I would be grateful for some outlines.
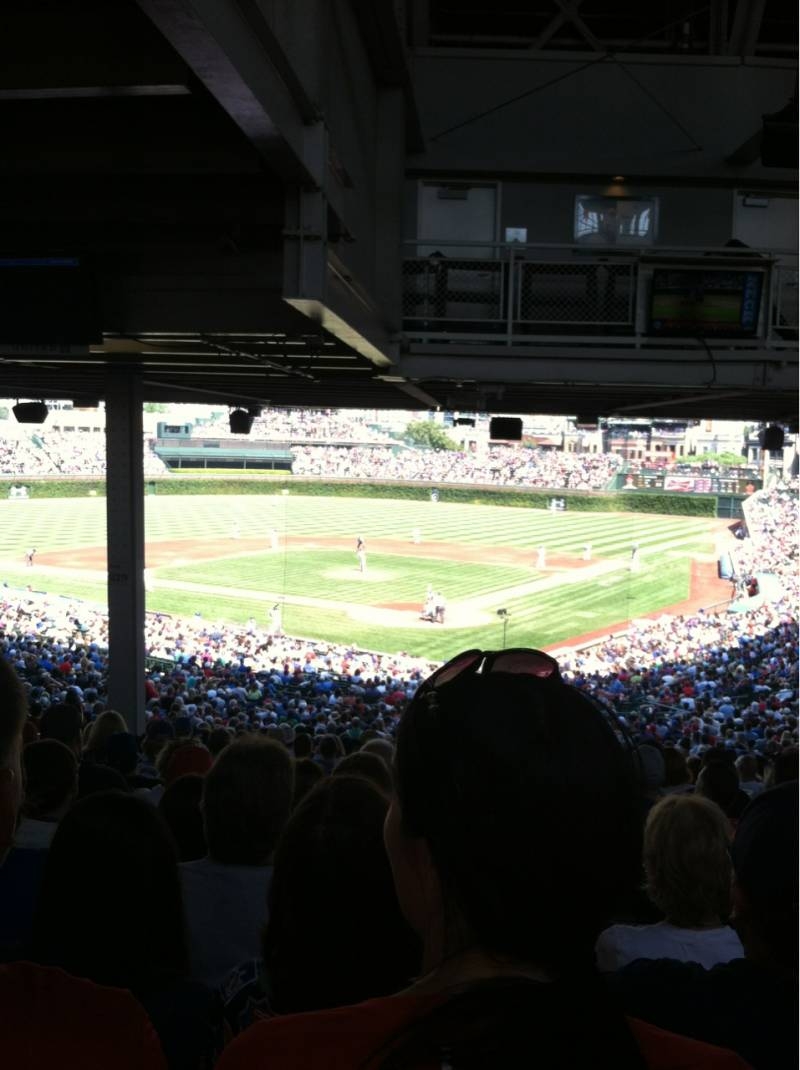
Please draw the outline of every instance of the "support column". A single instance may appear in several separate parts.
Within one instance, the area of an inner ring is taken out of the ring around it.
[[[405,150],[404,123],[405,119],[403,94],[400,88],[380,89],[377,101],[377,126],[375,148],[375,169],[374,292],[388,330],[394,336],[402,330],[403,206]]]
[[[139,373],[128,370],[108,370],[106,393],[107,511],[109,646],[108,703],[123,715],[131,732],[138,734],[144,731],[145,694],[144,689],[145,665],[144,624],[145,620],[144,565],[144,477],[143,473],[142,386]]]

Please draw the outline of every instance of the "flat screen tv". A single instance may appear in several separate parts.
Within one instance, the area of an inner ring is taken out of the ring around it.
[[[648,333],[661,336],[752,337],[758,332],[764,276],[762,271],[701,268],[659,268],[653,272]]]
[[[12,256],[0,254],[0,346],[18,345],[26,347],[39,345],[62,346],[79,346],[102,342],[102,326],[97,304],[94,273],[84,257],[76,255]]]

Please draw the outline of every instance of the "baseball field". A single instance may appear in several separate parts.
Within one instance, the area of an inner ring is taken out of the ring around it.
[[[730,585],[716,579],[715,540],[725,529],[725,521],[640,514],[602,514],[433,502],[306,497],[267,490],[263,495],[153,496],[146,498],[147,610],[216,621],[268,623],[273,606],[279,604],[284,632],[390,652],[404,651],[438,660],[470,645],[497,646],[505,638],[508,645],[557,646],[572,639],[604,633],[632,619],[663,611],[710,605],[727,597]],[[106,605],[105,499],[89,497],[0,502],[0,582]],[[446,610],[443,625],[419,619],[428,586],[443,594]],[[366,545],[365,570],[361,571],[355,549],[358,535]],[[26,565],[26,551],[36,548],[33,566]],[[633,544],[639,545],[637,568],[631,562]]]

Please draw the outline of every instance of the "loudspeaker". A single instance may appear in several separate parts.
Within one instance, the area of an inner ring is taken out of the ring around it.
[[[25,424],[41,424],[46,420],[49,411],[45,402],[27,402],[17,403],[12,409],[17,422]]]
[[[770,425],[761,431],[759,437],[761,448],[766,451],[777,451],[783,449],[784,443],[784,431],[782,427],[775,425]]]
[[[230,432],[233,434],[249,434],[251,430],[254,418],[253,414],[243,409],[236,409],[231,412],[229,419]]]
[[[522,438],[522,421],[520,418],[496,417],[490,420],[489,438],[493,440],[520,441]]]

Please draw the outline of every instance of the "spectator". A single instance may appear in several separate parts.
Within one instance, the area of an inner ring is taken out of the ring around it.
[[[750,754],[745,754],[736,759],[736,766],[740,788],[752,797],[760,793],[764,788],[763,783],[758,775],[758,764],[754,755]]]
[[[154,810],[141,799],[109,791],[78,802],[60,824],[50,850],[34,922],[32,944],[35,960],[100,984],[130,989],[147,1011],[158,1032],[170,1067],[195,1068],[220,1045],[212,993],[188,981],[188,953],[176,855],[165,826]],[[91,902],[91,926],[75,924]]]
[[[30,744],[23,750],[22,759],[25,786],[21,820],[16,832],[15,843],[19,848],[42,849],[49,848],[59,822],[69,809],[77,793],[77,763],[73,752],[64,744],[52,738]]]
[[[76,796],[77,764],[73,752],[59,741],[50,739],[29,744],[22,752],[22,764],[25,787],[21,820],[16,829],[14,845],[0,871],[0,947],[8,957],[14,955],[26,946],[30,938],[35,907],[43,877],[49,847],[58,824]]]
[[[365,753],[375,754],[383,760],[390,770],[392,767],[394,756],[394,747],[390,740],[379,738],[369,740],[362,745],[360,750]]]
[[[774,786],[798,780],[798,746],[793,746],[785,749],[775,756],[773,761],[772,780]]]
[[[664,790],[666,794],[684,794],[692,791],[692,780],[684,753],[678,747],[666,747],[661,751],[665,769]]]
[[[696,794],[712,800],[735,825],[749,799],[748,795],[739,787],[739,780],[734,766],[726,761],[715,760],[704,765],[698,777],[695,790]]]
[[[205,857],[207,852],[201,807],[204,778],[198,774],[186,774],[173,781],[165,790],[158,804],[158,808],[173,837],[180,862],[196,861]]]
[[[0,1005],[3,1009],[3,1053],[8,1065],[18,1067],[80,1066],[84,1070],[163,1070],[165,1065],[160,1045],[146,1014],[130,994],[69,976],[61,971],[26,963],[0,964]],[[6,659],[0,657],[0,868],[11,845],[21,797],[21,741],[26,712],[24,692]],[[79,913],[69,920],[72,927]]]
[[[221,1057],[220,1070],[236,1070],[269,1062],[271,1069],[329,1067],[333,1052],[338,1067],[416,1067],[439,1064],[497,1066],[519,1065],[521,1052],[547,1066],[742,1065],[735,1058],[626,1020],[608,1005],[591,973],[594,943],[601,926],[637,872],[639,821],[633,761],[603,713],[579,692],[563,685],[553,660],[535,651],[483,655],[472,651],[451,661],[419,688],[399,727],[395,768],[397,794],[386,817],[385,838],[401,909],[424,943],[422,977],[404,993],[337,1010],[261,1021],[237,1038]]]
[[[242,739],[225,748],[204,780],[202,807],[208,856],[198,861],[183,863],[181,867],[189,931],[193,976],[213,986],[219,985],[237,964],[257,956],[261,929],[266,921],[267,894],[272,875],[272,858],[277,841],[289,816],[293,790],[293,762],[282,745],[259,739]]]
[[[614,925],[600,935],[596,948],[598,968],[604,972],[613,971],[639,958],[668,958],[699,963],[706,968],[741,956],[743,952],[739,937],[725,922],[730,912],[731,867],[729,857],[729,829],[724,814],[715,804],[699,796],[670,795],[662,799],[650,810],[645,827],[644,860],[648,896],[662,913],[665,921],[645,926]]]
[[[388,797],[392,790],[392,780],[391,773],[383,760],[375,754],[358,751],[341,760],[333,772],[334,777],[339,775],[360,777],[369,781]]]
[[[616,998],[629,1014],[672,1030],[735,1050],[756,1070],[783,1070],[797,1063],[798,1009],[797,943],[798,939],[798,784],[793,782],[762,792],[748,805],[737,826],[732,850],[734,922],[744,947],[744,957],[706,970],[698,965],[671,961],[639,961],[625,968],[608,981]]]
[[[302,800],[320,780],[325,778],[325,774],[319,764],[308,758],[304,758],[294,761],[294,780],[293,809],[297,807]]]
[[[127,733],[127,725],[121,714],[113,710],[106,710],[91,724],[85,746],[83,756],[84,761],[102,764],[108,764],[108,744],[113,734]]]
[[[209,733],[206,745],[211,755],[214,759],[231,743],[233,738],[230,732],[225,728],[220,727],[215,729]]]
[[[318,741],[317,753],[313,760],[318,764],[325,774],[330,775],[344,755],[343,745],[337,736],[330,734],[324,734]]]
[[[83,717],[80,708],[70,704],[61,703],[49,707],[42,715],[40,722],[40,736],[41,740],[54,739],[66,744],[79,759],[81,752],[81,734],[83,722]]]
[[[124,776],[117,770],[105,765],[80,763],[78,770],[78,787],[77,798],[81,799],[100,792],[111,791],[129,792],[130,788]]]
[[[252,1023],[254,1011],[258,1017],[329,1008],[395,992],[406,985],[418,966],[418,944],[400,912],[383,841],[383,828],[389,800],[365,779],[338,775],[324,781],[309,793],[290,819],[276,851],[274,875],[269,897],[269,920],[263,937],[261,961],[240,966],[225,985],[226,1019],[235,1033]],[[324,889],[325,911],[336,923],[329,927],[322,945],[317,928],[308,922],[317,914],[320,889]]]

